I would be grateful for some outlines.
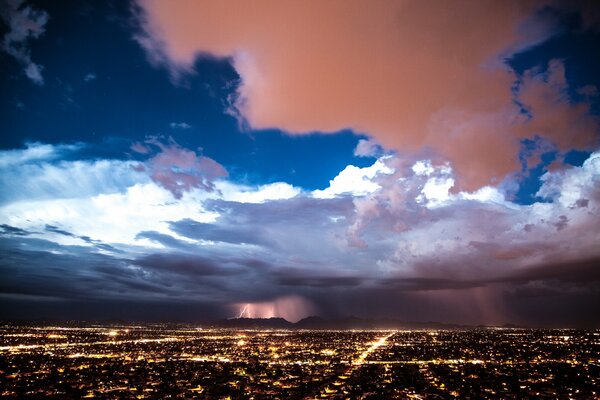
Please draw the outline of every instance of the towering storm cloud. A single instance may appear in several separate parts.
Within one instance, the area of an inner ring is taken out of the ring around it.
[[[183,1],[172,4],[162,1],[142,0],[140,17],[144,32],[138,37],[153,62],[166,65],[176,80],[195,71],[194,62],[199,57],[213,56],[230,59],[241,79],[230,110],[252,129],[279,128],[289,133],[334,132],[347,128],[373,136],[385,146],[402,152],[429,151],[429,156],[451,161],[457,174],[457,186],[472,190],[490,183],[497,183],[520,166],[518,156],[520,140],[538,135],[547,138],[563,152],[572,148],[590,149],[597,141],[597,124],[587,113],[589,106],[584,102],[574,102],[568,97],[563,64],[558,59],[520,75],[506,64],[505,60],[549,38],[558,31],[555,14],[561,11],[541,2],[505,1],[420,2],[416,1],[362,1],[292,2],[262,1],[242,4],[226,1]]]

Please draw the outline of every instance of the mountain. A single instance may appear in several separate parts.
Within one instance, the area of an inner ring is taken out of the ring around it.
[[[221,328],[244,329],[294,329],[294,324],[282,318],[272,317],[274,318],[235,318],[220,320],[213,323],[212,326]]]
[[[211,327],[238,329],[296,329],[319,330],[338,330],[361,329],[450,329],[471,328],[469,326],[436,322],[401,321],[396,319],[365,319],[352,316],[340,319],[327,319],[317,316],[311,316],[294,323],[290,322],[282,318],[234,318],[216,321],[210,324]]]

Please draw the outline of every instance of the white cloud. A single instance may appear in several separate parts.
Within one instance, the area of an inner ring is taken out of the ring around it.
[[[428,176],[434,172],[434,169],[429,160],[420,160],[415,163],[411,168],[414,173],[418,175],[424,175]]]
[[[66,199],[45,199],[15,202],[0,208],[0,222],[29,231],[43,231],[46,224],[56,226],[75,235],[84,236],[107,243],[133,245],[153,245],[149,240],[136,240],[136,235],[142,231],[155,231],[176,236],[168,227],[168,222],[188,218],[203,222],[209,222],[215,219],[216,214],[204,211],[194,194],[186,193],[180,201],[174,201],[171,193],[153,183],[132,185],[122,193],[102,194]],[[74,240],[57,235],[51,235],[53,239]]]
[[[600,151],[590,155],[581,167],[574,167],[554,172],[548,172],[540,178],[544,183],[536,195],[541,197],[560,202],[565,207],[571,207],[576,205],[577,200],[584,198],[589,195],[590,183],[594,184],[600,181]]]
[[[16,149],[0,151],[0,168],[14,167],[20,164],[41,161],[50,161],[61,157],[68,153],[81,149],[82,145],[80,144],[68,144],[53,145],[34,142],[32,143],[27,143],[25,149]]]
[[[453,198],[459,201],[459,199],[479,201],[479,202],[490,203],[508,204],[506,200],[504,195],[496,188],[489,186],[485,186],[473,192],[461,192]]]
[[[349,165],[343,170],[330,182],[328,187],[322,190],[316,190],[312,192],[313,197],[327,199],[342,195],[363,196],[376,191],[381,188],[373,179],[379,174],[390,174],[394,171],[383,162],[390,156],[384,156],[376,161],[371,167],[360,168],[352,165]]]
[[[433,207],[442,205],[451,198],[449,192],[449,191],[454,185],[454,179],[449,177],[430,177],[422,188],[421,195],[416,199],[426,202],[428,207]]]
[[[283,200],[293,198],[301,193],[300,189],[284,182],[277,182],[265,185],[261,185],[257,187],[250,187],[229,182],[222,181],[215,184],[217,188],[221,193],[221,196],[224,200],[245,203],[261,203],[274,200]]]
[[[145,174],[134,170],[135,162],[114,160],[100,160],[96,161],[60,161],[55,163],[43,162],[24,163],[19,166],[0,168],[0,186],[5,188],[18,187],[20,190],[0,190],[0,204],[4,204],[19,201],[27,201],[43,199],[50,200],[87,197],[101,194],[121,192],[131,185],[149,180]]]

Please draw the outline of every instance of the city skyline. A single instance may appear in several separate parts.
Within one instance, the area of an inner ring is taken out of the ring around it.
[[[142,0],[71,3],[39,0],[0,0],[0,107],[0,320],[55,319],[150,321],[208,321],[237,317],[260,318],[280,317],[292,322],[314,315],[335,319],[347,317],[497,326],[508,323],[536,327],[600,327],[600,72],[600,6],[594,1],[461,1],[452,3],[412,1],[243,2]]]

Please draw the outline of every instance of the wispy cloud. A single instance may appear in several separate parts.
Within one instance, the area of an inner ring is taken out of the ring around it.
[[[189,124],[185,122],[172,122],[168,125],[173,129],[190,129],[192,126]]]
[[[97,75],[94,73],[87,73],[84,77],[84,82],[89,82],[93,81],[97,79]]]

